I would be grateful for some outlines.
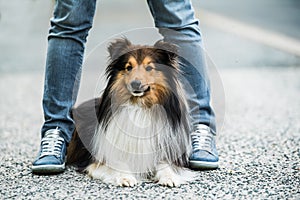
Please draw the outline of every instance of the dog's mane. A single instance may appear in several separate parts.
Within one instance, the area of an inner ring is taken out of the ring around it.
[[[166,112],[169,123],[173,129],[173,131],[177,129],[180,124],[189,124],[181,120],[185,120],[184,114],[188,112],[186,108],[186,103],[183,97],[184,93],[181,87],[178,79],[182,72],[179,70],[176,53],[172,52],[162,49],[158,49],[154,47],[150,46],[144,46],[136,45],[126,50],[128,51],[114,60],[111,60],[105,72],[107,80],[107,85],[103,93],[101,98],[102,100],[99,107],[97,114],[99,125],[106,129],[107,125],[111,119],[112,115],[113,115],[111,107],[112,105],[112,87],[117,78],[118,73],[123,70],[128,57],[133,54],[136,57],[140,56],[143,52],[147,54],[155,54],[155,63],[157,63],[157,70],[161,71],[166,78],[167,83],[169,87],[168,89],[168,93],[165,97],[162,104]]]
[[[91,156],[99,162],[100,164],[106,162],[106,157],[109,153],[104,156],[103,151],[108,151],[114,146],[101,143],[106,140],[104,136],[107,132],[114,134],[115,131],[116,119],[120,119],[122,127],[124,125],[125,131],[131,132],[131,128],[128,124],[124,124],[128,118],[127,114],[137,112],[145,117],[145,120],[152,121],[153,119],[152,127],[157,130],[161,127],[159,138],[150,141],[155,143],[155,149],[157,154],[148,160],[142,160],[153,165],[157,164],[156,159],[162,159],[167,162],[179,166],[187,166],[190,150],[189,119],[188,106],[185,97],[184,91],[180,81],[181,72],[179,68],[177,52],[173,47],[163,42],[159,42],[152,46],[142,46],[132,45],[129,41],[119,40],[111,45],[108,49],[110,53],[110,59],[106,71],[107,84],[100,98],[93,99],[80,106],[72,112],[76,122],[76,142],[68,149],[69,153],[68,163],[80,163],[84,161],[87,164],[92,161]],[[118,78],[119,73],[123,70],[130,55],[136,57],[146,54],[154,58],[155,66],[155,70],[160,70],[165,78],[166,89],[163,100],[158,104],[148,107],[139,108],[138,105],[134,105],[129,101],[120,103],[114,100],[116,94],[113,87]],[[78,155],[75,149],[84,149],[82,155]],[[119,137],[118,133],[123,133],[118,132],[110,137],[113,139]],[[143,123],[143,121],[139,121],[139,116],[132,117],[139,123]],[[154,132],[148,129],[145,133],[150,135]],[[144,110],[150,111],[150,118]],[[124,112],[124,108],[126,108],[128,112]],[[115,157],[109,157],[111,161]],[[158,126],[154,125],[158,122]],[[125,144],[125,142],[117,144]],[[132,133],[138,133],[137,131]],[[118,153],[113,155],[119,155]]]
[[[123,52],[116,57],[115,53],[111,55],[110,63],[106,69],[107,85],[102,95],[100,104],[97,111],[97,119],[99,124],[97,128],[95,137],[99,137],[99,134],[106,134],[107,129],[111,130],[110,123],[112,122],[115,115],[121,113],[126,104],[131,102],[124,102],[124,104],[116,105],[118,101],[112,99],[116,97],[113,90],[113,84],[117,81],[118,75],[124,68],[128,58],[131,56],[137,57],[143,54],[149,55],[154,58],[156,66],[155,70],[161,71],[165,78],[166,84],[166,94],[158,107],[163,107],[165,117],[161,118],[166,123],[168,128],[162,128],[165,132],[159,142],[158,148],[162,147],[164,150],[159,156],[163,155],[165,160],[178,166],[187,166],[189,149],[189,121],[188,108],[184,92],[179,80],[181,73],[179,69],[176,52],[163,49],[164,47],[158,46],[162,44],[151,46],[135,46],[128,43],[125,50],[120,47],[119,46],[117,51]],[[162,112],[157,110],[153,105],[154,109],[145,107],[144,109],[147,109],[155,114]],[[100,143],[94,143],[94,147],[101,148],[101,140]],[[104,158],[96,158],[101,162],[105,162]],[[94,155],[96,155],[99,150],[95,149]],[[104,155],[100,152],[100,157]],[[169,148],[163,148],[167,146]],[[155,162],[153,159],[151,162]]]

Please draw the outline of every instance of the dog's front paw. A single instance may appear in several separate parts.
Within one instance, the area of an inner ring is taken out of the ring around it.
[[[174,171],[170,165],[166,164],[160,164],[157,169],[157,172],[155,178],[160,185],[164,186],[173,187],[177,187],[182,184],[185,183],[184,179],[178,174]]]
[[[95,163],[91,164],[91,166],[90,164],[86,170],[89,176],[94,179],[99,179],[105,183],[114,185],[119,186],[131,187],[137,184],[138,182],[136,178],[132,175],[129,173],[123,173],[115,170],[107,166]]]
[[[137,184],[137,180],[134,176],[125,174],[119,174],[121,175],[114,180],[116,180],[115,185],[128,187],[132,187],[136,185]]]
[[[176,174],[175,176],[169,175],[164,175],[166,176],[161,176],[159,180],[158,179],[158,184],[162,185],[163,186],[173,187],[177,187],[181,185],[182,184],[182,180],[181,182],[180,178],[176,177]]]

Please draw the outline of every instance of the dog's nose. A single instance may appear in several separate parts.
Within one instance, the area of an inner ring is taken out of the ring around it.
[[[141,81],[139,80],[135,80],[130,83],[132,88],[132,89],[137,90],[139,90],[141,86]]]

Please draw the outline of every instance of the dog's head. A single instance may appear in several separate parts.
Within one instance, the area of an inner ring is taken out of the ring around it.
[[[126,39],[118,39],[110,44],[108,48],[110,59],[110,63],[106,70],[109,81],[108,85],[110,88],[110,93],[113,93],[120,103],[124,103],[128,102],[135,103],[149,107],[155,104],[162,104],[166,96],[176,90],[179,69],[177,59],[177,48],[175,45],[161,41],[159,41],[152,46],[148,46],[134,45]]]

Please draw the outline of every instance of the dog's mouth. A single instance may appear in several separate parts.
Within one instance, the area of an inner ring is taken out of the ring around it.
[[[149,92],[151,88],[150,89],[150,85],[147,85],[138,90],[133,90],[131,93],[133,96],[140,97],[144,95],[145,93]]]

